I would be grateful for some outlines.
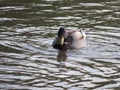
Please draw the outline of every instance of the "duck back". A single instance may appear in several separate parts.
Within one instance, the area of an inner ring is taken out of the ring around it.
[[[86,45],[86,41],[84,37],[82,36],[81,32],[76,32],[70,35],[73,37],[72,47],[76,49],[84,48]]]

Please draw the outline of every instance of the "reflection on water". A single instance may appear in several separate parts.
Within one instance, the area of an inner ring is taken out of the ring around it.
[[[58,64],[58,69],[59,67],[60,71],[64,71],[64,68],[66,68],[66,65],[64,63],[67,59],[67,53],[66,55],[67,51],[61,50],[59,50],[58,53],[57,57],[57,61],[61,63]]]
[[[69,0],[69,2],[66,0],[6,0],[0,0],[0,90],[12,90],[16,89],[37,90],[119,90],[120,88],[120,33],[120,0]],[[87,47],[83,49],[79,50],[70,50],[66,52],[54,50],[51,45],[56,35],[58,28],[62,26],[68,29],[82,29],[87,35]]]
[[[66,52],[68,51],[64,51],[60,50],[59,52],[58,50],[57,61],[60,62],[68,60],[67,59],[67,57]]]

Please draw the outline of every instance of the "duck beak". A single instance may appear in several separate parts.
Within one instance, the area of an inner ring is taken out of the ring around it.
[[[63,45],[64,41],[64,37],[62,35],[60,39],[60,44]]]

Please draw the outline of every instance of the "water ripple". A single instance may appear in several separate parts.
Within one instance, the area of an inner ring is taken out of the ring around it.
[[[0,89],[5,89],[9,90],[14,89],[19,89],[42,90],[84,90],[82,89],[89,90],[112,90],[114,89],[119,90],[120,86],[120,45],[119,41],[120,35],[119,33],[120,29],[119,25],[120,21],[119,20],[120,15],[119,8],[120,10],[119,4],[119,0],[114,1],[110,0],[102,1],[104,0],[96,1],[85,1],[87,0],[82,1],[76,0],[78,1],[71,0],[67,2],[63,0],[59,0],[24,1],[19,1],[15,0],[11,1],[7,0],[2,0],[0,3],[1,7],[0,8],[0,26],[1,24],[0,31]],[[52,42],[56,36],[57,31],[60,26],[65,27],[68,29],[81,29],[86,32],[87,36],[87,47],[83,49],[79,50],[68,50],[67,52],[63,52],[62,54],[58,51],[52,48]],[[60,58],[65,59],[62,62]]]

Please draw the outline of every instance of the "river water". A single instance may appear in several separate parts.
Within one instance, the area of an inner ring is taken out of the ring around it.
[[[0,0],[0,89],[3,90],[23,89],[26,90],[120,90],[120,0]],[[56,36],[57,31],[59,27],[65,27],[68,29],[82,29],[87,35],[87,47],[83,49],[77,50],[69,50],[66,52],[60,52],[52,48],[51,44]],[[61,60],[61,62],[57,62]]]

